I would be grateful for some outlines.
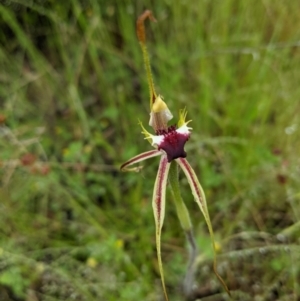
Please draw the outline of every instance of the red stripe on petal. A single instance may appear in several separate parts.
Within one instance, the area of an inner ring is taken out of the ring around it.
[[[163,155],[160,161],[159,167],[155,183],[153,194],[153,208],[156,222],[159,227],[157,228],[161,229],[163,223],[165,206],[165,196],[166,192],[167,180],[170,164],[168,163],[167,156]]]
[[[150,150],[152,151],[145,152],[134,157],[129,160],[121,165],[120,169],[122,170],[126,170],[128,166],[132,165],[137,163],[148,159],[162,154],[163,153],[157,150]]]
[[[187,177],[190,182],[192,191],[194,191],[193,194],[194,192],[201,203],[202,206],[206,206],[206,201],[203,197],[204,192],[200,189],[200,185],[196,175],[187,160],[183,158],[179,158],[175,161],[177,161],[183,170]]]
[[[162,199],[165,198],[166,184],[168,173],[169,166],[168,165],[168,161],[166,157],[167,156],[163,156],[160,162],[159,168],[156,180],[154,194],[155,199],[153,201],[155,202],[157,214],[158,216],[158,220],[162,220],[161,219]]]
[[[154,214],[156,230],[156,242],[158,262],[161,278],[163,289],[165,296],[166,300],[168,300],[165,283],[164,280],[164,276],[161,255],[161,232],[163,224],[165,212],[165,203],[166,191],[167,181],[170,165],[168,162],[167,156],[163,155],[161,158],[157,175],[154,188],[153,195],[152,203]]]
[[[192,192],[193,195],[204,217],[211,237],[214,254],[213,268],[216,275],[220,282],[223,286],[229,295],[230,297],[230,292],[226,284],[220,275],[218,274],[217,267],[216,249],[215,244],[214,234],[207,206],[204,192],[202,188],[194,171],[186,159],[182,158],[178,158],[176,161],[182,169],[184,172],[187,178],[191,188]]]

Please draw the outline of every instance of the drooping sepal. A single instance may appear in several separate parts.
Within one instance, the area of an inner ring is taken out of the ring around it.
[[[156,242],[158,262],[161,277],[162,285],[166,301],[168,298],[165,285],[163,269],[161,255],[161,230],[162,230],[165,213],[165,205],[166,191],[167,181],[170,165],[167,160],[166,156],[162,156],[160,161],[159,168],[156,179],[154,187],[152,203],[154,213],[156,232]]]
[[[209,214],[207,206],[206,199],[203,189],[193,169],[185,158],[178,158],[176,161],[179,165],[185,174],[193,194],[194,198],[200,209],[205,219],[209,232],[212,242],[213,251],[214,255],[214,265],[213,263],[214,272],[217,277],[222,285],[229,295],[231,295],[229,290],[227,286],[222,278],[217,271],[216,245],[215,243],[214,234]]]
[[[151,158],[157,156],[161,155],[161,152],[157,150],[152,150],[140,154],[132,158],[126,162],[121,165],[120,169],[123,171],[134,171],[139,172],[142,168],[142,166],[139,167],[129,168],[128,167],[135,164],[140,162]]]

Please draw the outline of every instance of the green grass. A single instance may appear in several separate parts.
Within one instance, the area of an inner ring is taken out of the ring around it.
[[[146,163],[140,174],[119,172],[119,165],[136,154],[152,148],[141,136],[138,119],[147,125],[149,117],[148,91],[142,56],[135,32],[135,19],[147,8],[152,10],[158,23],[147,23],[147,43],[157,90],[164,98],[174,115],[182,108],[187,107],[193,133],[186,147],[188,158],[198,174],[207,196],[208,205],[217,239],[221,249],[219,262],[220,272],[231,289],[234,300],[299,300],[300,292],[299,240],[300,226],[300,165],[299,158],[300,141],[299,126],[300,98],[299,3],[293,0],[231,1],[179,1],[176,5],[169,1],[144,1],[143,5],[131,1],[7,1],[0,4],[0,300],[161,300],[162,294],[156,258],[154,224],[151,199],[158,159]],[[180,284],[185,271],[188,254],[172,200],[168,197],[162,244],[166,280],[171,300],[184,300],[180,293]],[[195,296],[204,300],[222,300],[226,298],[211,269],[211,250],[205,223],[192,198],[186,180],[182,179],[182,194],[190,210],[200,251]]]

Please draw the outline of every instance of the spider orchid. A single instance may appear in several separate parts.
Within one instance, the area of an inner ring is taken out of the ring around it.
[[[214,235],[208,211],[204,192],[194,171],[186,159],[186,153],[184,149],[185,143],[189,140],[192,128],[188,126],[190,121],[186,121],[187,112],[186,109],[180,110],[179,115],[179,120],[177,125],[168,126],[168,123],[173,117],[162,97],[156,94],[152,77],[149,59],[145,43],[146,41],[144,25],[144,21],[148,18],[152,21],[156,21],[151,12],[147,10],[137,19],[137,35],[142,49],[149,87],[150,93],[150,119],[149,124],[154,130],[155,134],[149,133],[140,122],[145,139],[150,142],[154,149],[140,154],[130,159],[121,166],[121,170],[126,171],[139,171],[141,167],[133,168],[129,166],[160,155],[160,161],[155,183],[154,187],[152,203],[154,214],[156,230],[156,242],[158,262],[165,299],[168,300],[165,283],[161,255],[161,234],[165,213],[166,194],[167,180],[169,179],[170,188],[174,199],[177,213],[181,225],[185,232],[189,243],[191,247],[191,254],[188,269],[184,283],[184,290],[185,294],[190,294],[193,280],[193,266],[196,256],[196,245],[192,230],[192,225],[190,219],[189,214],[180,194],[178,175],[178,168],[179,166],[187,178],[189,184],[193,195],[205,219],[212,241],[214,260],[213,268],[216,275],[229,295],[229,290],[221,277],[216,270],[216,251]]]

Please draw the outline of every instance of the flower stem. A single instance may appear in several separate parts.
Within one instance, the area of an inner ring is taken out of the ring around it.
[[[186,235],[187,240],[190,247],[189,261],[186,274],[183,283],[183,292],[186,297],[190,296],[192,292],[192,286],[194,281],[195,271],[194,264],[197,254],[197,247],[189,214],[186,206],[182,199],[180,192],[179,182],[178,175],[178,165],[173,161],[171,164],[169,174],[169,181],[171,189],[176,208],[177,214],[180,221],[182,227]]]
[[[192,226],[189,214],[187,209],[181,197],[181,196],[178,177],[178,165],[173,160],[171,163],[169,174],[169,182],[171,187],[171,191],[174,199],[177,213],[179,219],[182,227],[185,231],[189,231],[192,227]]]
[[[147,50],[146,43],[146,36],[145,32],[144,21],[148,18],[152,21],[156,22],[156,20],[150,10],[146,10],[142,15],[140,15],[136,23],[136,29],[139,42],[142,50],[144,61],[145,68],[146,70],[149,88],[150,94],[150,110],[152,107],[153,103],[154,103],[157,96],[155,89],[151,71],[150,62],[150,61]]]

